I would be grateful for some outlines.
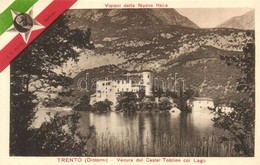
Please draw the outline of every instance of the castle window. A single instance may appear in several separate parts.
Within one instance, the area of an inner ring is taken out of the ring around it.
[[[110,82],[108,82],[107,85],[110,85]]]
[[[126,92],[127,91],[130,89],[126,88]]]
[[[117,83],[120,84],[120,81],[118,79]]]
[[[102,86],[105,86],[105,83],[102,83]]]
[[[147,75],[147,78],[149,78],[149,75]]]

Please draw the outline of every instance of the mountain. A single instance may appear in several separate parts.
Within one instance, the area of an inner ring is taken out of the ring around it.
[[[147,9],[148,14],[150,11],[151,15],[153,15],[161,20],[164,24],[173,25],[177,25],[185,27],[195,28],[199,28],[199,26],[194,23],[186,17],[185,17],[180,14],[174,9]]]
[[[198,26],[187,18],[178,13],[175,9],[92,9],[88,10],[70,10],[69,12],[72,17],[78,24],[74,24],[75,27],[80,28],[83,22],[90,27],[93,25],[98,25],[103,26],[110,25],[107,27],[122,27],[120,28],[131,26],[138,26],[161,25],[176,25],[186,27],[195,28],[199,28]]]
[[[199,95],[210,97],[214,99],[221,97],[229,98],[240,97],[236,92],[236,81],[241,75],[240,70],[234,67],[225,65],[225,61],[220,60],[220,55],[231,56],[237,56],[242,54],[244,44],[247,40],[247,35],[249,31],[254,35],[254,31],[243,30],[239,29],[222,28],[204,29],[196,28],[188,21],[183,17],[177,20],[175,10],[161,9],[101,9],[93,10],[68,10],[66,13],[69,17],[68,25],[73,29],[78,28],[83,30],[91,27],[92,39],[95,45],[95,50],[78,50],[81,59],[77,63],[64,65],[62,71],[68,71],[70,76],[74,78],[75,86],[80,79],[85,77],[88,72],[88,78],[92,80],[110,75],[119,75],[126,71],[134,71],[151,70],[158,77],[166,79],[169,74],[178,73],[178,77],[183,77],[185,80],[185,86],[199,91]],[[74,96],[82,96],[86,91],[79,91]],[[185,24],[189,24],[189,27],[179,26]]]
[[[237,16],[232,18],[217,26],[217,27],[226,28],[242,29],[247,30],[254,30],[255,28],[255,14],[253,9],[252,11],[250,11],[240,16]]]

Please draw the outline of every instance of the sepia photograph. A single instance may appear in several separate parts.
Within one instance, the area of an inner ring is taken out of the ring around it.
[[[21,14],[19,14],[15,17],[14,24],[14,25],[17,31],[22,32],[27,32],[31,29],[33,25],[33,21],[31,17],[29,17],[31,16],[25,13]]]
[[[255,157],[255,151],[255,11],[251,8],[149,8],[145,7],[139,8],[69,9],[57,19],[12,61],[10,65],[10,123],[9,156],[37,156],[41,157],[62,156],[117,157],[167,157],[211,157]],[[17,31],[28,32],[34,25],[32,20],[28,14],[22,13],[15,18]],[[106,4],[112,7],[117,4]]]

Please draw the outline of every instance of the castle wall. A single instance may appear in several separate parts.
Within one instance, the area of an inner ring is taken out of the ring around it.
[[[103,101],[106,99],[112,102],[113,102],[113,106],[116,106],[117,101],[117,97],[120,92],[137,92],[143,88],[145,89],[145,95],[147,96],[151,96],[152,94],[153,80],[153,76],[152,72],[143,72],[141,73],[135,73],[124,75],[123,77],[114,79],[113,80],[109,79],[98,80],[96,83],[96,92],[91,99],[91,103],[93,104],[96,102]],[[130,76],[134,76],[132,75],[139,76],[140,76],[140,79],[132,79],[128,77]]]

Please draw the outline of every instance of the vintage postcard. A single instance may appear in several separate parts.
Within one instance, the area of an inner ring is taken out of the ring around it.
[[[43,1],[29,0],[3,1],[0,12],[0,63],[1,117],[1,164],[39,164],[122,164],[126,163],[137,164],[157,163],[162,164],[214,164],[235,162],[237,164],[259,164],[259,151],[257,146],[259,137],[256,101],[258,97],[256,90],[257,86],[257,47],[258,39],[257,22],[259,6],[256,1],[233,0],[227,1],[194,0],[148,1],[119,1],[49,0]]]

